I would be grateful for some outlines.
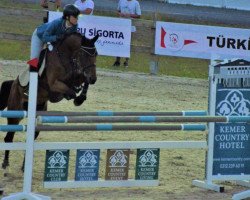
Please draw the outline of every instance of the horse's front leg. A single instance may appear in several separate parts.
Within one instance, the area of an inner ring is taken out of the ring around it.
[[[76,106],[80,106],[87,98],[87,93],[89,85],[89,83],[85,83],[79,96],[77,96],[74,100],[74,105]]]
[[[69,88],[66,84],[61,81],[57,80],[52,84],[49,84],[50,90],[52,92],[57,92],[63,94],[64,94],[65,97],[68,97],[68,99],[75,99],[76,97],[76,91],[75,93],[74,89]]]

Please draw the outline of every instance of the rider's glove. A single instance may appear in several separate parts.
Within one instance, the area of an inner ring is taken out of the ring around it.
[[[47,46],[50,52],[51,51],[53,50],[53,45],[49,42],[48,41]]]

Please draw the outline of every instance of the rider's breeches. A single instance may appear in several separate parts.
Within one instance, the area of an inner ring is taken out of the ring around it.
[[[43,47],[43,43],[39,38],[37,35],[37,29],[35,29],[35,31],[33,33],[31,40],[31,46],[30,59],[37,58],[39,58],[40,53]]]

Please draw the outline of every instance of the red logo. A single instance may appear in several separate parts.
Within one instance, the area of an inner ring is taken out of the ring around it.
[[[181,36],[176,33],[172,32],[173,33],[168,33],[163,29],[165,28],[161,27],[161,35],[160,46],[163,48],[168,48],[172,50],[178,50],[182,49],[184,45],[188,45],[193,43],[197,43],[196,41],[187,39],[183,39]]]

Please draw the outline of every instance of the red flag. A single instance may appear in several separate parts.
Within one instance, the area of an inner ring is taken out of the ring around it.
[[[161,47],[166,48],[166,46],[164,42],[165,34],[166,36],[166,32],[161,26],[161,45],[160,43]]]

